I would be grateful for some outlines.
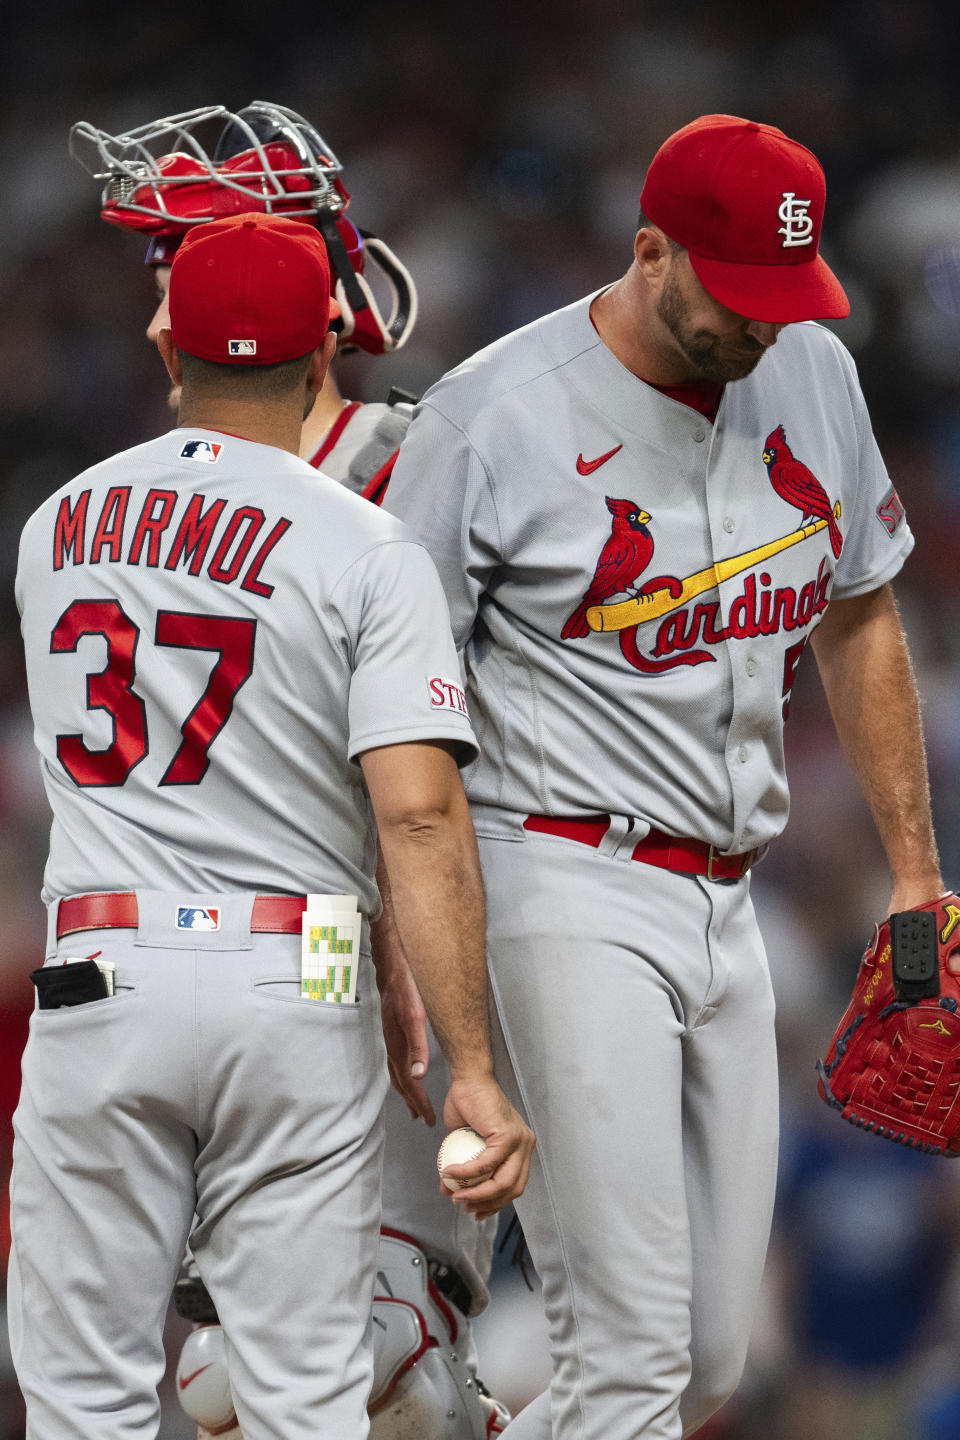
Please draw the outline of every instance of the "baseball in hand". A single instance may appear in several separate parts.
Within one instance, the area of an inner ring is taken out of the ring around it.
[[[470,1127],[460,1127],[448,1133],[440,1146],[437,1159],[437,1165],[443,1185],[451,1192],[461,1189],[461,1182],[453,1177],[444,1177],[443,1172],[447,1166],[468,1162],[476,1157],[486,1148],[484,1138]]]

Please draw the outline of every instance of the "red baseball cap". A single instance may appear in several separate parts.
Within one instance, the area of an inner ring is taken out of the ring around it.
[[[245,213],[196,227],[187,232],[172,259],[169,298],[171,332],[175,347],[191,355],[224,364],[268,365],[305,355],[320,345],[339,307],[330,297],[329,263],[322,238],[311,224],[271,215]]]
[[[780,323],[848,315],[850,307],[842,286],[818,252],[825,201],[825,179],[821,165],[810,151],[775,127],[728,115],[704,115],[666,139],[650,163],[641,197],[642,212],[666,234],[687,250],[693,269],[709,294],[733,311],[752,320]]]

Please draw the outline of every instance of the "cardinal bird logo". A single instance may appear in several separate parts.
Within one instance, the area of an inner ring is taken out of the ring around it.
[[[816,518],[827,522],[828,532],[834,557],[840,557],[843,538],[828,497],[822,485],[804,463],[794,457],[787,443],[784,427],[780,424],[767,438],[762,457],[774,489],[778,495],[801,511],[804,525]]]
[[[652,516],[633,501],[607,496],[604,502],[613,519],[611,533],[604,543],[591,582],[580,603],[563,626],[561,639],[582,639],[591,633],[586,617],[589,607],[603,603],[619,593],[636,594],[635,583],[649,564],[654,552],[654,542],[647,525]],[[661,577],[644,585],[643,590],[667,587],[672,589],[678,583],[671,577]]]

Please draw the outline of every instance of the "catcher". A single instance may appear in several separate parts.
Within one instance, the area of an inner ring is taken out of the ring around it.
[[[322,233],[330,261],[332,293],[339,306],[337,354],[360,350],[372,355],[388,354],[405,344],[417,319],[418,297],[412,277],[385,241],[352,223],[340,162],[325,139],[300,114],[271,102],[256,101],[236,112],[214,105],[162,118],[115,136],[81,121],[71,131],[71,152],[104,185],[101,214],[109,224],[144,235],[160,302],[146,333],[151,341],[170,323],[167,301],[171,263],[186,232],[232,213],[264,210],[314,223]],[[433,1125],[435,1108],[443,1102],[445,1063],[413,994],[414,1015],[391,1017],[396,1029],[416,1032],[407,1076],[391,1071],[394,1087],[387,1099],[382,1222],[374,1312],[375,1372],[370,1408],[372,1440],[396,1440],[415,1432],[419,1440],[483,1440],[500,1433],[511,1416],[479,1381],[469,1319],[484,1310],[496,1220],[474,1223],[438,1192],[435,1167],[436,1142],[426,1127],[406,1125],[405,1110]],[[363,403],[343,397],[334,377],[334,362],[302,431],[301,454],[317,470],[379,504],[412,414],[412,398],[394,389],[385,403]],[[200,1423],[199,1440],[213,1433],[225,1440],[239,1438],[223,1358],[223,1337],[217,1314],[193,1266],[176,1290],[177,1309],[196,1325],[180,1356],[177,1392],[183,1407]],[[176,412],[180,389],[172,389],[169,403]],[[381,922],[380,948],[390,941]]]
[[[852,998],[838,1026],[825,1060],[818,1062],[820,1096],[859,1129],[930,1154],[960,1155],[960,896],[949,891],[917,907],[894,913],[875,928],[873,939],[862,958]]]

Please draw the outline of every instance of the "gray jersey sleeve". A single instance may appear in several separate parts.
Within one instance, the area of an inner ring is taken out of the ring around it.
[[[836,346],[847,384],[851,410],[857,428],[855,524],[851,524],[852,512],[845,527],[845,543],[837,563],[832,592],[832,598],[852,597],[878,588],[894,577],[913,548],[914,540],[901,503],[886,469],[874,436],[865,400],[861,391],[853,359],[844,348]]]
[[[445,598],[435,566],[421,544],[400,540],[381,544],[347,570],[335,589],[331,600],[341,615],[345,634],[355,636],[348,709],[350,758],[356,760],[367,748],[430,739],[452,740],[459,765],[473,761],[477,752],[468,716]]]
[[[402,446],[382,508],[401,517],[424,542],[441,575],[457,647],[462,649],[473,628],[479,600],[504,555],[495,498],[485,466],[464,432],[428,402],[419,407]]]

